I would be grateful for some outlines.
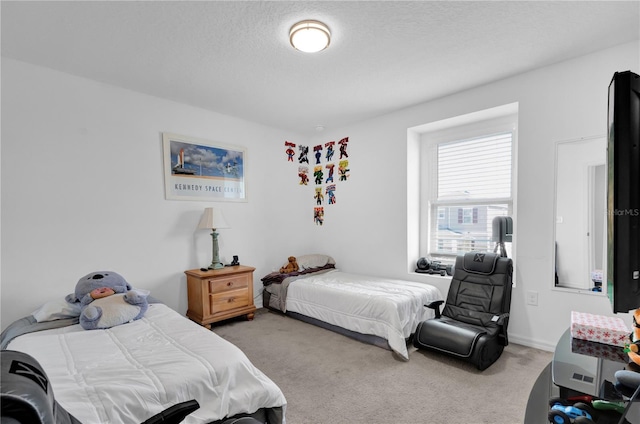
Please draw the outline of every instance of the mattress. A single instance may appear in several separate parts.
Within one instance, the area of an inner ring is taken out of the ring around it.
[[[443,299],[442,295],[436,287],[423,283],[375,277],[348,273],[336,269],[325,272],[297,277],[289,282],[285,280],[281,286],[274,284],[267,287],[274,295],[274,303],[283,303],[283,295],[286,308],[279,309],[304,315],[358,333],[378,336],[387,340],[390,348],[408,361],[406,341],[415,331],[420,322],[434,317],[434,311],[423,306],[433,301]]]
[[[139,423],[175,404],[195,398],[201,407],[182,421],[186,424],[206,423],[244,413],[253,413],[263,408],[280,408],[283,416],[287,401],[276,384],[252,364],[240,349],[207,329],[190,321],[163,304],[152,304],[142,319],[106,330],[83,330],[79,324],[21,335],[10,342],[7,349],[25,352],[32,356],[42,365],[50,380],[56,399],[61,406],[83,423]]]

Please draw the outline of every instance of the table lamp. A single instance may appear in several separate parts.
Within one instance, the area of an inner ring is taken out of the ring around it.
[[[215,229],[230,228],[227,224],[221,210],[217,208],[210,207],[205,209],[197,229],[211,229],[212,231],[213,257],[212,262],[207,269],[219,269],[224,267],[219,258],[218,235]]]

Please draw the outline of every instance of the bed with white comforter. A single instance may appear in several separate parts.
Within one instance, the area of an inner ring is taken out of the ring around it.
[[[409,359],[405,340],[413,333],[419,322],[435,317],[433,311],[423,305],[442,298],[440,292],[433,286],[422,283],[379,278],[347,273],[336,270],[315,276],[309,276],[295,281],[288,287],[286,304],[288,311],[296,312],[358,333],[375,335],[386,339],[391,349],[399,354],[404,358]]]
[[[343,272],[338,269],[332,268],[323,265],[314,272],[310,267],[301,272],[284,278],[278,284],[274,278],[264,278],[266,295],[265,306],[288,313],[293,312],[359,334],[377,336],[387,341],[389,347],[405,360],[409,360],[406,341],[415,331],[419,322],[435,317],[433,310],[423,306],[435,300],[443,299],[442,295],[436,287],[425,283],[383,278]]]
[[[201,406],[184,420],[184,424],[207,423],[244,413],[253,413],[263,408],[271,422],[284,422],[285,397],[277,385],[252,364],[240,349],[203,327],[185,318],[162,303],[150,304],[144,318],[106,330],[83,330],[79,324],[25,334],[15,338],[8,344],[7,349],[28,353],[40,363],[49,377],[56,399],[61,406],[83,423],[139,423],[175,404],[195,398]]]

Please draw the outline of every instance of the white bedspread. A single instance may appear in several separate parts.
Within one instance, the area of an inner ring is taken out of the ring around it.
[[[317,275],[313,275],[295,280],[288,287],[286,302],[287,310],[315,318],[331,324],[364,334],[371,334],[387,339],[390,347],[408,361],[408,353],[405,339],[413,333],[420,322],[434,317],[434,311],[423,306],[429,302],[444,298],[436,287],[423,283],[399,280],[393,280],[347,273],[337,270]]]
[[[203,327],[185,318],[163,304],[152,304],[142,319],[106,330],[84,330],[78,325],[28,334],[18,337],[9,344],[8,349],[26,352],[36,358],[49,376],[56,399],[67,411],[86,424],[109,423],[139,423],[179,402],[196,399],[201,407],[184,420],[184,424],[209,422],[244,412],[251,413],[263,407],[285,406],[286,401],[282,392],[272,381],[252,364],[240,349]]]

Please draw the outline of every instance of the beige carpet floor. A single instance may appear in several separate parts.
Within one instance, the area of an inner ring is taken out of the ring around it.
[[[450,357],[409,347],[410,361],[404,361],[391,352],[265,309],[259,309],[253,321],[238,319],[214,324],[213,331],[242,349],[252,362],[280,387],[287,399],[287,424],[331,424],[335,423],[404,424],[428,423],[433,424],[522,424],[529,393],[539,374],[552,359],[552,353],[510,343],[499,360],[486,370],[481,372],[471,365]]]

